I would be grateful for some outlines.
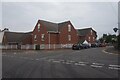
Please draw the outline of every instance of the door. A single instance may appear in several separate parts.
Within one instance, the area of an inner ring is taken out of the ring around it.
[[[36,50],[40,50],[40,45],[38,43],[35,47]]]

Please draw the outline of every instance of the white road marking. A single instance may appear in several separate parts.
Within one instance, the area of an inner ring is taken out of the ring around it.
[[[60,63],[60,61],[51,61],[55,63]]]
[[[67,63],[65,61],[61,63]]]
[[[30,58],[30,60],[35,60],[31,58]]]
[[[88,64],[88,62],[77,62],[80,64]]]
[[[120,67],[120,65],[108,65],[111,67]]]
[[[86,64],[81,63],[83,64],[77,63],[73,64],[76,65],[78,65],[85,66]]]
[[[89,65],[92,67],[99,67],[100,68],[104,66],[94,65]]]
[[[89,62],[83,62],[73,63],[77,61],[71,61],[67,60],[69,61],[65,60],[59,60],[49,59],[46,61],[50,61],[51,63],[51,61],[55,63],[60,63],[61,62],[66,64],[70,64],[74,63],[74,65],[83,66],[84,66]],[[116,70],[120,70],[120,65],[113,65],[112,64],[108,65],[108,68],[111,69]],[[92,63],[92,65],[89,65],[92,67],[101,68],[106,64],[98,63]],[[42,59],[46,60],[46,58],[34,59],[26,57],[19,57],[19,58],[33,60],[38,60]],[[4,56],[10,57],[14,57],[16,56],[5,55],[1,55]]]
[[[49,59],[46,61],[50,62],[54,60],[55,59]]]
[[[65,64],[72,64],[70,62],[66,62]]]
[[[102,52],[109,54],[115,55],[119,55],[118,54],[107,52],[104,50],[106,49],[102,50]]]
[[[91,63],[94,65],[103,65],[105,64],[99,63]]]
[[[24,57],[20,57],[23,59],[28,59],[30,58]]]
[[[110,69],[120,70],[120,68],[116,67],[107,67]]]
[[[68,62],[74,63],[76,61],[70,61]]]
[[[58,60],[62,62],[66,60]]]
[[[17,54],[15,52],[12,54]]]
[[[40,59],[35,59],[38,60]]]

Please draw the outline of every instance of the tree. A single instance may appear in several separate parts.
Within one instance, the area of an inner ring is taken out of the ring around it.
[[[101,37],[102,38],[99,38],[100,43],[103,43],[104,41],[105,40]]]

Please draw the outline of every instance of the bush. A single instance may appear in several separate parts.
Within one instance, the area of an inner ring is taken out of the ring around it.
[[[115,49],[120,50],[120,35],[118,35],[117,38],[117,43],[116,41],[113,45]]]
[[[118,50],[120,50],[120,33],[118,36],[118,42],[117,40],[118,44]]]

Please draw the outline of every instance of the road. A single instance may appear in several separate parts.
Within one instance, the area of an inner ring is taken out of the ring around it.
[[[2,53],[2,74],[3,78],[118,78],[119,70],[120,70],[120,66],[118,63],[118,58],[120,58],[120,56],[118,55],[111,54],[105,53],[103,51],[104,48],[89,48],[91,49],[75,50],[68,49],[66,50],[48,50],[30,51],[31,50],[23,51],[10,50],[4,51]]]

